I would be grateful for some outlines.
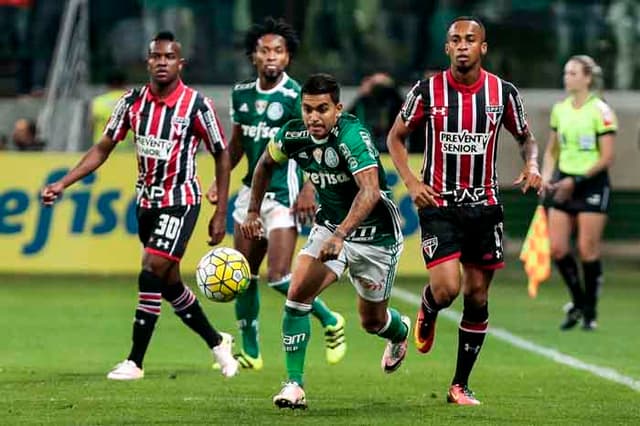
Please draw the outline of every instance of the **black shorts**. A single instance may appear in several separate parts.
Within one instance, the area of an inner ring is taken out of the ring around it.
[[[504,267],[503,238],[503,209],[500,204],[490,206],[472,206],[432,207],[421,209],[419,213],[422,236],[422,252],[426,266],[430,268],[448,260],[459,258],[461,263],[476,266],[483,269],[498,269]]]
[[[554,201],[551,194],[545,202],[545,206],[561,210],[569,214],[574,215],[582,212],[607,213],[609,204],[610,192],[611,191],[609,177],[607,172],[602,172],[597,175],[580,182],[575,189],[570,199],[562,203],[558,203]],[[559,172],[554,177],[554,182],[570,175]]]
[[[137,211],[138,225],[138,235],[147,252],[179,262],[184,254],[189,240],[196,224],[200,208],[200,204],[184,206],[175,206],[164,208],[152,208],[148,209],[138,207]]]

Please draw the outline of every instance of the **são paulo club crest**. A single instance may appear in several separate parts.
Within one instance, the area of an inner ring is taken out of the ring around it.
[[[190,123],[190,119],[186,117],[184,117],[175,116],[171,118],[171,122],[173,129],[176,134],[176,135],[180,135],[184,132],[183,131],[187,129]]]
[[[502,115],[503,111],[503,105],[487,105],[485,108],[486,114],[489,120],[492,124],[496,124],[500,116]]]
[[[428,258],[433,258],[433,256],[438,246],[438,238],[435,236],[431,236],[433,237],[429,237],[422,241],[422,248],[425,253],[430,257]]]

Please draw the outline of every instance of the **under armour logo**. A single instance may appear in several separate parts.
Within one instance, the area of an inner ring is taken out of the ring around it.
[[[159,238],[156,243],[156,246],[160,248],[164,248],[165,250],[169,249],[170,242],[161,238]]]
[[[430,108],[430,115],[433,116],[440,116],[442,117],[447,116],[448,112],[448,109],[445,107],[439,107],[433,106],[431,107]]]
[[[464,350],[465,352],[469,352],[473,351],[476,354],[478,354],[480,350],[481,346],[482,345],[472,346],[467,343],[466,342],[464,346]]]

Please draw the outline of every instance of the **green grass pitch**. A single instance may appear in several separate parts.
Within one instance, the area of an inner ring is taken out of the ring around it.
[[[529,425],[638,424],[640,420],[640,391],[560,364],[489,335],[469,384],[483,404],[477,407],[459,407],[446,404],[445,395],[455,364],[457,323],[440,317],[435,346],[429,355],[421,355],[411,346],[405,363],[395,374],[385,375],[379,367],[384,341],[361,331],[357,320],[354,291],[345,279],[323,294],[330,306],[344,314],[347,320],[348,354],[341,364],[329,367],[325,361],[321,327],[314,320],[307,361],[306,388],[309,409],[305,411],[278,410],[270,402],[284,378],[284,360],[279,338],[283,298],[261,285],[261,338],[265,368],[262,372],[243,371],[235,378],[225,379],[210,368],[212,359],[204,343],[181,323],[166,303],[145,361],[145,379],[134,383],[109,382],[104,375],[128,353],[136,289],[135,277],[104,277],[0,276],[0,424],[115,424],[122,425],[159,424],[320,424],[377,424],[381,425],[448,424],[524,424]],[[566,333],[558,330],[567,296],[557,274],[541,287],[538,299],[529,300],[520,263],[511,258],[508,267],[496,275],[490,298],[490,326],[504,329],[539,346],[554,349],[590,365],[610,368],[638,384],[640,380],[640,340],[637,336],[640,319],[640,267],[636,264],[605,260],[606,281],[601,298],[599,329],[591,333],[577,329]],[[219,304],[200,299],[216,328],[236,332],[232,303]],[[395,285],[417,295],[426,277],[399,277]],[[417,306],[394,298],[390,304],[413,317]],[[461,311],[459,299],[452,308]]]

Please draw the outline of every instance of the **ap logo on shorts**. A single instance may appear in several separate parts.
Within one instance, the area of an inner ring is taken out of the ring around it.
[[[422,248],[424,251],[429,257],[429,258],[433,258],[433,254],[434,255],[438,245],[438,238],[434,236],[426,239],[422,241]]]

